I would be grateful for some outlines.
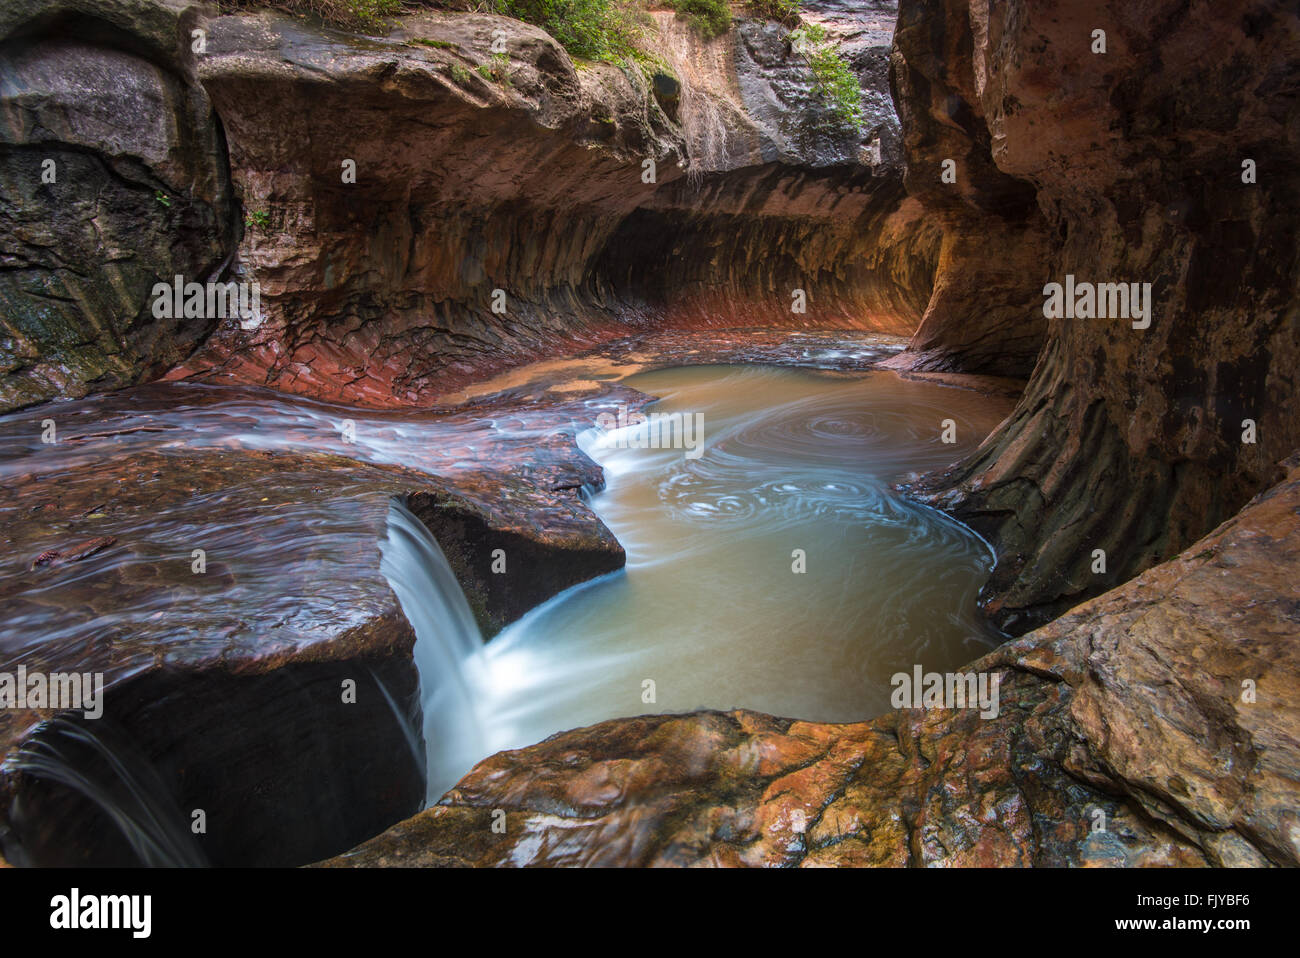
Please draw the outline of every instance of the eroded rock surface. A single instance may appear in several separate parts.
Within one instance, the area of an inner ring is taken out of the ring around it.
[[[782,26],[748,18],[711,42],[670,11],[655,12],[656,47],[677,76],[574,61],[546,32],[516,20],[484,14],[419,13],[402,19],[383,37],[362,37],[270,13],[229,16],[173,0],[44,0],[5,12],[6,217],[13,222],[5,389],[6,408],[157,378],[195,376],[374,406],[415,405],[505,367],[657,326],[836,325],[909,335],[927,298],[940,238],[917,204],[902,204],[897,127],[885,76],[893,3],[811,5],[809,14],[839,39],[863,85],[864,123],[857,129],[831,114]],[[261,286],[261,324],[234,317],[152,318],[151,285],[178,275],[186,282],[222,278]],[[39,179],[46,157],[61,171],[53,185]],[[491,55],[496,33],[506,37],[506,62]],[[204,50],[193,52],[190,30],[204,30]],[[794,290],[802,290],[807,312],[793,311]]]
[[[707,42],[683,18],[656,13],[664,56],[679,76],[678,103],[665,109],[650,80],[635,70],[574,62],[544,31],[507,18],[467,14],[412,15],[387,37],[359,39],[268,14],[213,18],[200,76],[228,131],[234,178],[246,209],[259,218],[241,246],[240,264],[261,282],[268,321],[253,334],[228,323],[200,355],[173,374],[268,385],[281,390],[374,405],[415,404],[527,359],[568,353],[651,326],[840,326],[909,335],[928,295],[939,233],[915,204],[902,204],[895,116],[885,94],[887,5],[863,26],[846,13],[835,22],[852,43],[870,104],[861,130],[828,116],[804,63],[779,40],[777,26],[741,19],[737,30]],[[505,34],[509,65],[491,59],[493,31]],[[343,161],[356,162],[356,183],[343,183]],[[794,290],[803,290],[806,311],[794,312]]]
[[[179,274],[199,283],[217,275],[235,248],[237,232],[224,140],[208,99],[195,74],[188,36],[199,20],[191,6],[130,0],[6,2],[0,10],[0,324],[0,411],[156,378],[189,356],[217,324],[202,317],[156,318],[152,311],[152,287]]]
[[[1150,4],[950,0],[932,5],[907,0],[900,7],[892,74],[905,133],[908,191],[943,217],[944,237],[933,297],[904,365],[975,370],[1034,368],[1032,379],[1015,414],[970,460],[929,484],[937,503],[991,538],[1000,553],[987,605],[1003,628],[1021,633],[1187,547],[1280,477],[1276,464],[1300,443],[1294,371],[1300,351],[1300,246],[1294,241],[1300,201],[1300,131],[1290,78],[1300,72],[1300,23],[1295,10],[1274,3],[1230,3],[1190,9],[1179,1]],[[1080,282],[1149,283],[1153,305],[1149,329],[1122,317],[1044,319],[1044,283],[1065,283],[1068,274]],[[956,184],[943,184],[939,171],[945,158],[955,159]],[[1092,53],[1095,29],[1106,30],[1107,52]],[[1257,183],[1242,182],[1246,159],[1257,165]],[[1104,571],[1094,571],[1097,548],[1105,552]]]
[[[573,446],[574,423],[647,397],[611,385],[544,399],[510,396],[417,417],[366,417],[358,410],[279,398],[266,391],[157,384],[64,405],[55,414],[57,442],[41,442],[46,410],[11,414],[0,422],[0,508],[9,543],[0,570],[0,673],[99,673],[104,681],[103,717],[83,723],[52,702],[0,709],[0,848],[20,864],[300,864],[344,849],[420,808],[425,792],[423,746],[407,715],[418,694],[413,632],[380,565],[391,497],[450,501],[489,538],[512,538],[510,581],[536,601],[623,563],[623,551],[577,496],[582,486],[600,483],[600,470]],[[105,813],[120,802],[128,819],[172,821],[176,848],[138,850]],[[196,807],[206,812],[210,831],[196,844],[182,823]],[[132,787],[85,732],[101,742],[136,778]],[[562,561],[576,543],[586,543],[588,564]],[[165,808],[147,813],[134,805],[139,794]],[[62,757],[41,775],[40,763],[55,753]],[[99,804],[79,797],[103,788]]]
[[[504,397],[471,396],[465,386],[529,358],[594,349],[614,368],[658,362],[638,334],[649,329],[845,326],[916,337],[894,364],[915,374],[1033,376],[1017,411],[968,463],[916,487],[990,537],[1000,552],[988,609],[1017,633],[1075,608],[976,665],[1004,676],[1000,716],[911,711],[840,727],[734,712],[617,720],[487,759],[443,801],[331,864],[1297,864],[1296,609],[1297,473],[1209,532],[1281,475],[1275,463],[1300,443],[1295,396],[1300,142],[1292,79],[1300,69],[1296,14],[1272,3],[1214,5],[903,0],[890,70],[898,120],[884,100],[883,59],[893,4],[809,0],[808,14],[841,38],[864,87],[868,123],[856,134],[833,128],[775,27],[748,20],[711,42],[668,13],[655,17],[682,86],[667,97],[639,72],[575,64],[542,30],[488,15],[411,16],[385,38],[359,38],[270,14],[224,17],[157,0],[43,0],[0,6],[0,222],[4,222],[0,409],[172,375],[380,407],[421,405],[465,391],[458,406],[403,420],[305,401],[279,419],[270,393],[167,386],[56,408],[59,445],[38,440],[50,407],[6,419],[1,510],[12,548],[0,570],[1,664],[104,671],[121,731],[160,758],[202,731],[191,704],[251,701],[307,689],[322,702],[248,752],[241,737],[213,735],[192,766],[158,765],[179,811],[217,794],[258,830],[258,864],[327,856],[416,808],[418,756],[391,706],[412,696],[411,631],[379,569],[377,547],[390,496],[409,493],[447,540],[487,632],[551,591],[618,565],[621,552],[576,497],[599,477],[562,429],[627,396],[591,381],[555,395],[525,377]],[[11,763],[20,745],[59,743],[50,709],[0,712],[0,844],[11,861],[87,863],[128,853],[93,813],[67,843],[42,823],[84,812]],[[267,317],[256,330],[197,317],[161,322],[147,308],[152,283],[175,275],[258,280]],[[1043,283],[1081,280],[1152,283],[1153,323],[1043,317]],[[498,536],[539,564],[557,547],[584,555],[507,597],[471,568]],[[730,332],[699,348],[672,331],[660,341],[685,355],[771,359],[789,345]],[[807,362],[854,369],[858,347],[808,332]],[[321,767],[362,769],[371,789],[314,794]],[[273,775],[276,756],[323,730],[338,746]],[[340,712],[337,687],[362,669],[375,681],[363,712]],[[250,862],[246,846],[215,844],[213,860]],[[493,30],[507,33],[509,64],[490,59]],[[271,804],[240,806],[233,791],[250,784]],[[209,31],[203,58],[189,56],[189,28]],[[211,554],[206,580],[190,572],[194,547]],[[361,451],[340,438],[343,419],[361,427]],[[807,293],[807,314],[789,311],[794,288]],[[1108,52],[1091,53],[1095,28],[1107,29]],[[493,810],[507,811],[506,834],[491,831]]]
[[[1001,676],[998,717],[983,720],[976,709],[907,709],[856,725],[817,725],[737,710],[623,719],[560,734],[530,748],[497,754],[478,766],[436,805],[326,866],[727,865],[782,866],[865,865],[1295,865],[1300,862],[1300,766],[1294,733],[1300,715],[1291,693],[1300,677],[1300,590],[1293,573],[1300,556],[1300,463],[1297,457],[1287,478],[1185,553],[967,667]],[[491,827],[497,809],[506,811],[504,834]]]

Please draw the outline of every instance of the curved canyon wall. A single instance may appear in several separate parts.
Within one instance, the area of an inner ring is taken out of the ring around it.
[[[362,405],[422,404],[497,368],[649,326],[842,325],[915,336],[899,367],[1032,377],[1018,408],[971,459],[915,487],[986,534],[1000,553],[987,607],[1015,633],[1072,610],[982,662],[1004,674],[1008,704],[999,721],[909,709],[849,728],[717,712],[608,723],[487,761],[446,798],[348,861],[549,862],[1295,864],[1295,687],[1297,474],[1276,465],[1300,444],[1292,370],[1296,357],[1300,27],[1278,4],[983,2],[902,3],[886,77],[893,4],[821,0],[805,8],[839,34],[864,87],[868,122],[852,136],[829,122],[772,25],[743,19],[724,37],[706,42],[670,14],[655,15],[671,77],[576,63],[541,30],[494,16],[421,14],[379,39],[348,35],[271,14],[206,17],[187,4],[144,0],[41,0],[2,7],[0,173],[4,178],[0,409],[170,376],[259,385]],[[323,617],[301,643],[323,686],[372,658],[398,692],[411,692],[410,630],[377,568],[366,567],[359,625],[345,634]],[[358,540],[370,561],[388,496],[420,485],[409,475],[369,476],[323,453],[288,482],[282,464],[212,452],[190,467],[213,487],[247,468],[281,496],[314,502],[327,467],[384,495],[367,505]],[[258,323],[152,315],[150,287],[171,275],[257,280],[263,292]],[[1044,314],[1045,284],[1151,283],[1151,321]],[[290,834],[267,860],[294,861],[336,850],[419,803],[417,776],[401,768],[382,803],[338,824],[327,851],[308,832]],[[105,469],[50,514],[78,521],[109,498],[142,514],[165,464],[142,455],[125,470],[145,499],[133,500]],[[291,652],[248,649],[226,635],[186,667],[272,677]],[[551,478],[552,507],[589,532],[576,492],[589,475]],[[397,743],[391,715],[378,707],[343,747]],[[142,723],[198,728],[169,684]],[[430,502],[424,518],[473,546],[482,530]],[[44,555],[46,529],[15,522],[21,551]],[[189,479],[168,479],[176,510],[202,508]],[[6,742],[28,733],[39,715],[3,716]],[[27,509],[36,474],[5,492],[9,509]],[[486,627],[521,613],[481,595]],[[543,506],[523,498],[506,527],[525,528]],[[492,808],[512,815],[506,837],[483,828]],[[490,58],[494,30],[506,33],[508,65]],[[301,797],[313,779],[302,767],[284,793]],[[234,737],[218,737],[213,765],[241,747]],[[1243,681],[1257,683],[1264,708],[1239,697]],[[808,293],[807,314],[789,312],[794,287]],[[1089,825],[1098,808],[1114,826],[1098,838]],[[56,848],[33,819],[28,845]],[[475,479],[494,498],[506,479]]]
[[[932,297],[910,350],[895,359],[903,368],[1034,374],[1019,407],[972,459],[917,486],[991,536],[1001,557],[989,589],[990,611],[1016,632],[1070,611],[968,667],[1000,674],[1007,707],[986,723],[967,713],[904,708],[859,726],[823,726],[736,711],[607,721],[482,763],[438,804],[328,865],[654,864],[793,865],[1295,865],[1300,859],[1294,688],[1300,615],[1295,582],[1298,503],[1294,367],[1298,339],[1296,222],[1300,21],[1280,4],[1007,3],[903,2],[891,68],[907,147],[907,190],[945,230]],[[1045,315],[1047,283],[1151,283],[1151,324],[1125,316]],[[487,818],[505,809],[507,833],[492,833]],[[1094,30],[1105,30],[1106,52],[1093,52]]]
[[[560,353],[645,326],[846,326],[910,336],[929,297],[940,238],[938,225],[901,191],[901,146],[886,76],[894,3],[809,2],[806,15],[835,35],[864,89],[864,121],[851,127],[825,106],[783,25],[738,17],[733,30],[710,41],[668,10],[652,14],[659,72],[575,62],[547,33],[525,23],[491,15],[423,13],[398,20],[383,37],[360,37],[268,12],[212,17],[186,3],[44,1],[8,15],[5,43],[23,55],[6,59],[6,158],[14,191],[2,214],[18,268],[6,272],[3,409],[169,375],[242,383],[366,405],[420,404],[509,364]],[[156,321],[151,314],[151,278],[170,279],[257,282],[261,299],[258,319]],[[32,166],[58,149],[113,171],[123,198],[103,189],[62,207]],[[83,235],[93,220],[106,238],[130,236],[141,248],[111,245],[108,268]],[[120,71],[129,83],[94,83]]]
[[[142,2],[98,3],[87,0],[0,5],[0,309],[0,410],[125,386],[160,376],[186,357],[212,333],[216,323],[200,317],[155,318],[150,307],[153,284],[179,274],[201,281],[216,273],[235,250],[235,205],[220,126],[188,56],[189,34],[199,21],[196,10]]]
[[[943,218],[945,232],[935,292],[904,365],[974,371],[1034,369],[1031,381],[1014,414],[970,460],[922,487],[996,544],[1000,560],[987,591],[989,612],[1008,630],[1023,632],[1187,547],[1280,477],[1279,462],[1300,445],[1294,370],[1300,355],[1300,250],[1296,234],[1300,197],[1300,114],[1295,110],[1296,76],[1300,75],[1300,20],[1283,3],[1198,4],[1170,0],[1137,8],[1121,2],[1086,5],[1060,0],[990,4],[982,0],[904,1],[901,7],[891,72],[906,133],[908,192]],[[1045,284],[1150,283],[1150,326],[1115,315],[1044,318]],[[956,184],[940,179],[944,159],[956,159]],[[1029,347],[1043,336],[1041,355]]]

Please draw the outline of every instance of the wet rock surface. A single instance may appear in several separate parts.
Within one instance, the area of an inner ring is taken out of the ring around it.
[[[985,719],[974,709],[904,709],[858,725],[819,725],[746,712],[703,712],[616,720],[554,736],[531,748],[499,754],[481,763],[437,804],[324,866],[748,865],[755,866],[936,865],[1296,865],[1300,858],[1296,813],[1300,776],[1291,732],[1300,716],[1289,699],[1300,665],[1293,639],[1300,627],[1300,592],[1292,574],[1300,547],[1300,459],[1287,478],[1182,555],[967,667],[1001,676],[999,715]],[[492,828],[504,810],[505,832]]]
[[[258,389],[160,383],[0,418],[0,510],[10,545],[0,566],[0,671],[103,673],[106,699],[103,723],[86,723],[96,735],[131,744],[133,775],[159,778],[158,792],[176,810],[224,808],[213,840],[156,853],[173,865],[183,852],[217,864],[296,864],[339,852],[416,810],[424,794],[420,754],[403,719],[416,688],[412,631],[379,564],[391,497],[402,496],[442,539],[488,634],[560,590],[623,565],[622,549],[579,496],[603,482],[600,469],[576,448],[573,438],[602,412],[638,408],[651,398],[620,385],[590,380],[582,367],[607,369],[610,359],[594,354],[567,373],[421,412],[383,413],[289,397]],[[31,756],[69,748],[69,716],[55,707],[0,708],[0,843],[18,863],[80,864],[130,861],[131,849],[94,807],[30,771]],[[753,357],[804,363],[809,341],[863,368],[899,344],[793,333],[783,350],[779,336],[764,330],[721,344],[677,334],[664,341],[626,341],[623,350],[647,365]],[[96,746],[79,744],[76,774],[111,779]],[[49,821],[83,821],[83,831],[59,838]],[[240,797],[249,781],[276,799],[269,804]],[[499,546],[509,551],[505,574],[486,574]],[[219,699],[233,712],[213,730],[210,718]],[[348,679],[360,689],[355,706],[338,694]],[[240,710],[261,733],[253,749]],[[55,416],[54,442],[43,442],[48,417]],[[363,792],[349,784],[365,769]]]
[[[39,0],[7,4],[0,14],[0,352],[0,411],[156,378],[195,351],[217,324],[201,317],[157,318],[152,311],[152,286],[177,274],[202,282],[217,274],[235,248],[237,229],[224,142],[209,100],[195,76],[188,35],[198,20],[193,8],[128,0],[91,3]]]
[[[828,726],[735,711],[616,720],[486,759],[442,801],[328,864],[1297,864],[1296,551],[1300,478],[1276,465],[1296,448],[1298,137],[1290,78],[1300,69],[1295,13],[1273,4],[1152,5],[902,0],[888,70],[898,118],[882,97],[893,4],[808,0],[808,16],[835,34],[863,85],[868,121],[858,135],[833,127],[775,26],[749,20],[712,42],[662,10],[655,18],[677,85],[605,65],[578,65],[542,30],[491,15],[418,15],[381,38],[361,38],[271,14],[232,17],[156,0],[45,0],[0,6],[1,409],[0,502],[9,547],[0,566],[0,667],[104,672],[117,735],[144,743],[141,761],[178,817],[212,802],[235,810],[200,853],[218,864],[295,864],[337,853],[420,807],[420,752],[402,718],[415,689],[411,631],[378,564],[390,498],[407,495],[448,547],[487,633],[553,592],[619,565],[622,552],[578,496],[600,478],[572,441],[599,411],[647,400],[604,381],[633,369],[689,362],[779,362],[846,371],[875,363],[1002,394],[1031,377],[1018,409],[971,459],[912,488],[989,537],[1000,554],[986,605],[1001,626],[1018,634],[1066,613],[972,666],[1003,676],[1001,713],[900,711],[860,725]],[[0,710],[0,851],[13,863],[98,863],[139,854],[74,794],[30,773],[34,755],[69,743],[68,715],[40,708]],[[266,314],[255,330],[201,316],[161,321],[148,308],[152,283],[173,277],[258,281]],[[1043,283],[1078,280],[1152,283],[1152,323],[1043,317]],[[506,542],[527,585],[503,591],[482,574],[485,553]],[[303,722],[279,722],[266,700],[301,702]],[[355,676],[364,702],[345,712],[337,690]],[[508,35],[508,66],[489,58],[496,29]],[[80,740],[81,771],[100,774],[95,746]],[[195,60],[186,38],[201,23],[209,49]],[[518,367],[538,357],[566,357],[542,375]],[[228,717],[212,735],[195,702]],[[164,376],[216,385],[132,386]],[[47,822],[81,820],[71,843]],[[1108,53],[1089,50],[1096,26],[1107,28]],[[104,398],[35,405],[125,386]],[[250,746],[240,721],[268,730]]]
[[[622,563],[622,551],[577,496],[583,485],[599,482],[599,470],[573,447],[573,422],[588,420],[590,392],[546,403],[518,397],[449,414],[369,420],[350,408],[287,402],[260,391],[159,384],[59,407],[57,443],[41,443],[42,412],[5,418],[1,507],[9,545],[0,574],[0,672],[103,674],[105,718],[87,724],[92,735],[133,743],[132,775],[160,777],[157,793],[187,815],[192,807],[207,810],[215,827],[199,847],[204,860],[215,864],[299,864],[344,849],[418,809],[424,796],[423,760],[405,716],[415,697],[414,636],[380,567],[380,545],[392,496],[455,501],[492,538],[528,539],[533,548],[512,551],[508,580],[529,582],[534,601]],[[8,857],[21,863],[117,863],[133,860],[115,829],[71,790],[32,773],[32,762],[52,749],[68,755],[66,720],[53,702],[0,710],[0,838]],[[93,744],[82,747],[69,775],[123,788]],[[574,542],[587,543],[596,565],[564,561]],[[635,404],[645,397],[609,386],[610,401]],[[50,821],[81,821],[77,834],[48,832]],[[350,680],[357,701],[342,695]]]
[[[927,485],[935,502],[990,538],[1000,562],[989,587],[989,610],[1004,629],[1022,633],[1186,548],[1281,477],[1276,464],[1300,444],[1300,422],[1294,415],[1300,265],[1294,238],[1300,192],[1300,131],[1285,80],[1300,71],[1300,31],[1294,10],[1268,3],[1232,3],[1189,12],[1182,3],[1084,5],[1063,0],[999,5],[953,0],[939,4],[901,3],[892,70],[907,152],[907,189],[945,225],[935,292],[903,367],[1034,370],[1017,411],[974,457]],[[1150,327],[1136,330],[1132,316],[1044,318],[1044,285],[1076,281],[1151,284]],[[1247,159],[1271,173],[1243,183]],[[1107,53],[1094,53],[1092,31],[1106,29]],[[956,183],[942,182],[941,164],[955,159]],[[1202,59],[1207,37],[1214,37],[1214,66]],[[1094,571],[1097,548],[1105,551],[1104,571]]]

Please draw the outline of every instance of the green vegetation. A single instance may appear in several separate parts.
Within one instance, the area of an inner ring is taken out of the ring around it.
[[[748,0],[747,7],[754,16],[778,22],[790,27],[797,27],[801,10],[802,0]]]
[[[156,190],[154,196],[155,200],[161,205],[166,208],[170,208],[172,204],[172,200],[161,190]]]
[[[247,211],[245,217],[245,225],[251,229],[259,229],[266,230],[270,223],[270,218],[269,211],[265,209],[252,210]]]
[[[857,129],[861,128],[863,121],[860,84],[858,80],[836,48],[834,41],[830,40],[824,28],[816,24],[806,24],[788,35],[795,49],[801,54],[811,69],[818,92],[841,121]]]
[[[731,15],[730,6],[727,0],[668,0],[669,5],[681,15],[689,16],[692,22],[708,37],[715,37],[727,31],[731,23]]]
[[[542,27],[556,39],[572,56],[588,60],[616,63],[628,58],[640,63],[645,57],[638,43],[645,31],[645,14],[640,5],[630,0],[489,0],[496,12]]]
[[[458,84],[463,86],[469,83],[472,78],[471,72],[461,64],[453,64],[450,71],[453,79]]]
[[[619,64],[630,60],[647,75],[664,67],[663,60],[648,51],[649,18],[645,11],[646,0],[421,0],[411,5],[451,10],[497,13],[541,27],[559,42],[575,60]],[[335,25],[349,29],[379,31],[386,27],[386,20],[401,13],[404,0],[216,0],[221,11],[274,8],[297,14],[314,14]],[[725,0],[669,0],[675,7],[698,6],[712,9],[715,20],[720,9],[730,21]],[[458,49],[457,43],[414,37],[406,42],[441,49]]]
[[[233,10],[274,8],[297,14],[313,14],[334,25],[361,30],[376,30],[383,27],[387,18],[397,15],[401,10],[403,0],[218,0],[217,7],[222,12]]]
[[[458,50],[460,46],[456,43],[451,41],[433,39],[421,37],[415,37],[407,41],[409,44],[418,45],[439,49],[452,50]]]

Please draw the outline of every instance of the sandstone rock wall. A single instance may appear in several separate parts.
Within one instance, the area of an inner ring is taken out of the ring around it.
[[[884,76],[892,7],[880,3],[870,31],[850,36],[853,17],[834,19],[861,65],[869,109],[862,130],[848,128],[828,113],[776,24],[742,20],[736,30],[710,42],[672,13],[655,14],[663,53],[673,72],[666,95],[637,70],[575,63],[543,30],[487,15],[420,15],[385,38],[360,40],[273,16],[217,18],[200,74],[228,129],[235,177],[246,209],[265,209],[269,224],[246,235],[240,259],[266,290],[269,322],[253,336],[225,327],[204,355],[178,372],[261,382],[286,390],[371,403],[418,403],[510,363],[561,352],[647,324],[688,326],[837,325],[909,334],[928,295],[939,236],[917,207],[899,210],[897,126]],[[490,57],[494,31],[504,33],[509,66]],[[357,183],[342,184],[338,168],[345,157],[357,163]],[[807,313],[791,311],[796,288],[806,294]],[[654,182],[646,182],[645,161],[655,161]]]
[[[935,292],[906,363],[979,371],[996,364],[1024,369],[1045,321],[1045,339],[1030,384],[1014,416],[971,459],[931,484],[939,503],[991,537],[1001,557],[989,589],[989,608],[1006,628],[1022,631],[1184,549],[1278,477],[1277,463],[1300,444],[1294,372],[1300,348],[1300,251],[1295,235],[1300,202],[1300,115],[1295,108],[1295,78],[1300,72],[1300,17],[1285,5],[1263,2],[1088,5],[1059,0],[992,5],[978,0],[924,4],[905,0],[900,9],[892,73],[906,135],[908,192],[943,217],[945,231]],[[1150,328],[1137,330],[1125,319],[1043,319],[1044,283],[1082,281],[1151,283],[1154,306]],[[957,184],[942,184],[938,167],[949,156],[957,159]],[[1105,30],[1106,53],[1093,53],[1093,30]],[[1245,160],[1255,163],[1258,182],[1243,183]],[[1105,550],[1105,572],[1094,572],[1095,549]],[[1255,423],[1255,442],[1243,441],[1248,419]]]
[[[195,75],[189,37],[199,18],[189,5],[128,0],[97,3],[86,0],[11,0],[0,6],[0,299],[0,410],[122,386],[160,376],[200,345],[216,325],[202,317],[158,319],[151,312],[153,285],[179,274],[201,281],[216,273],[235,248],[234,204],[221,128]]]
[[[864,121],[857,129],[832,114],[780,25],[739,17],[732,32],[708,41],[683,17],[655,12],[656,47],[669,73],[574,62],[550,36],[526,23],[488,15],[425,13],[404,18],[383,37],[362,37],[269,13],[224,17],[172,0],[44,0],[35,14],[12,15],[6,67],[8,206],[17,269],[6,273],[7,371],[0,402],[6,407],[154,378],[196,376],[372,405],[419,404],[505,366],[578,348],[643,326],[846,326],[910,335],[929,296],[940,239],[936,222],[902,195],[900,133],[885,75],[895,4],[809,3],[807,15],[836,36],[863,85]],[[262,321],[254,328],[236,318],[156,322],[148,313],[151,282],[177,275],[200,282],[221,277],[260,285]],[[69,171],[63,200],[40,184],[36,164],[45,142],[68,142],[74,167],[103,152],[123,186],[91,189],[86,173]],[[191,50],[189,31],[205,30],[202,52]],[[807,312],[792,311],[795,290],[803,290]],[[494,58],[492,43],[500,32],[508,53]],[[82,35],[92,48],[60,49]],[[355,181],[344,181],[344,161],[355,165]]]

